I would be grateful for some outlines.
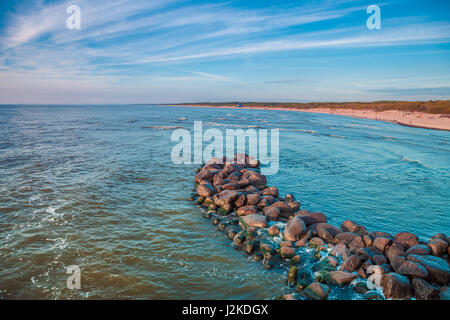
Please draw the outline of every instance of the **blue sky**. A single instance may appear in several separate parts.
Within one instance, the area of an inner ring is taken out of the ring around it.
[[[444,1],[324,1],[243,1],[123,0],[25,1],[1,0],[0,8],[0,103],[53,104],[198,102],[203,101],[353,101],[450,99],[450,1]],[[66,26],[68,5],[78,5],[81,9],[81,30],[69,30]],[[369,30],[366,25],[368,6],[373,4],[381,8],[381,30]]]

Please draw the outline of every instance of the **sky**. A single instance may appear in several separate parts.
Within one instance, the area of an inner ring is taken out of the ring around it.
[[[0,0],[0,104],[108,104],[248,101],[295,102],[328,101],[425,100],[450,99],[450,0],[404,0],[380,2],[339,0],[333,1],[304,1],[262,0],[256,1],[114,0],[76,0],[72,1],[42,0]],[[380,7],[381,28],[369,30],[366,23],[371,14],[366,12],[369,5],[376,5]],[[80,29],[69,29],[67,8],[72,5],[80,7]]]

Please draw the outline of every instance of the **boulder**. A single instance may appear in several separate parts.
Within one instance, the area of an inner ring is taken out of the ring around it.
[[[392,267],[396,272],[399,272],[399,269],[401,266],[406,260],[407,259],[403,256],[395,256],[391,261],[390,259],[390,264]]]
[[[366,247],[371,247],[373,244],[373,240],[369,235],[365,235],[363,236],[363,240],[364,242]]]
[[[277,221],[280,215],[280,211],[279,208],[274,207],[272,208],[268,208],[270,209],[266,210],[265,214],[271,222],[272,221]]]
[[[377,237],[373,242],[373,246],[382,252],[384,252],[385,248],[392,243],[392,240],[388,238],[382,237]]]
[[[391,261],[395,258],[393,257],[402,256],[406,256],[406,254],[403,248],[404,247],[399,244],[395,243],[393,244],[387,248],[385,253],[387,258]]]
[[[381,282],[383,289],[383,293],[386,298],[411,298],[410,283],[407,277],[396,273],[388,273],[383,276]]]
[[[341,228],[344,232],[355,233],[359,230],[359,226],[354,222],[350,220],[347,220],[342,223]]]
[[[259,214],[248,214],[250,215],[245,215],[242,219],[242,221],[246,226],[260,228],[266,228],[267,226],[267,221],[266,216]]]
[[[357,270],[361,266],[362,262],[360,257],[355,255],[354,255],[352,256],[351,256],[345,260],[344,261],[340,267],[340,270],[345,271],[353,272]]]
[[[447,251],[448,243],[445,241],[441,239],[435,238],[436,239],[431,239],[428,243],[428,247],[430,248],[431,252],[432,255],[440,257],[441,256],[447,253]]]
[[[247,197],[247,204],[250,205],[257,205],[259,203],[260,199],[260,195],[258,193],[254,193],[252,194],[248,194]]]
[[[266,186],[267,181],[265,176],[255,172],[248,178],[250,182],[250,183],[260,190],[264,190]]]
[[[385,232],[375,231],[374,232],[370,232],[369,235],[372,239],[377,239],[375,238],[382,237],[391,239],[395,238],[390,234]]]
[[[406,252],[406,255],[412,254],[421,255],[429,255],[431,251],[429,247],[427,245],[419,244],[409,248]]]
[[[398,273],[412,277],[422,278],[426,278],[428,277],[428,273],[426,269],[421,265],[408,260],[406,260],[398,269]]]
[[[256,206],[246,205],[248,206],[245,206],[238,208],[236,212],[238,216],[254,215],[256,215],[258,211]]]
[[[278,208],[280,211],[280,216],[284,218],[288,218],[292,216],[294,212],[292,208],[287,204],[285,202],[279,201],[274,203],[269,207],[272,208]]]
[[[201,171],[195,175],[195,181],[196,183],[200,183],[200,182],[205,180],[209,180],[211,179],[213,175],[212,171],[206,169]]]
[[[271,188],[267,188],[262,191],[262,194],[265,196],[269,195],[277,198],[279,194],[279,192],[277,188],[275,187],[269,187]]]
[[[434,239],[440,239],[446,241],[448,243],[449,243],[449,239],[446,235],[442,233],[439,233],[435,235],[429,240]]]
[[[271,226],[268,230],[268,232],[269,236],[275,236],[279,235],[280,231],[278,227],[275,225]]]
[[[246,203],[246,196],[243,194],[238,197],[238,198],[234,203],[235,207],[239,208],[245,205]]]
[[[284,246],[280,248],[280,255],[281,257],[286,259],[288,258],[292,258],[295,254],[295,248],[288,246]]]
[[[356,237],[360,237],[360,236],[354,233],[350,232],[343,232],[336,235],[335,239],[337,242],[338,243],[343,243],[347,245],[349,245]]]
[[[420,264],[427,270],[428,274],[427,280],[440,285],[446,285],[450,280],[450,270],[449,265],[447,261],[441,258],[435,256],[429,255],[419,255],[411,254],[406,258],[409,260]]]
[[[313,237],[313,238],[309,240],[308,246],[315,247],[315,248],[324,246],[327,244],[321,238],[317,237]]]
[[[308,213],[310,212],[304,212],[303,210],[298,212],[295,215],[302,219],[308,227],[309,225],[320,223],[326,223],[327,221],[325,215],[319,212],[314,212]]]
[[[439,287],[435,286],[420,278],[414,278],[412,281],[412,285],[414,292],[414,297],[419,300],[438,300],[439,298]]]
[[[285,201],[285,202],[292,210],[292,212],[294,212],[300,209],[301,204],[299,203],[301,202],[295,201],[288,201],[290,202]]]
[[[375,255],[370,259],[377,265],[382,265],[386,263],[387,263],[387,258],[383,255]]]
[[[316,235],[328,242],[331,242],[336,236],[342,232],[340,229],[333,226],[327,223],[318,223],[310,226],[309,228],[313,233],[313,235]]]
[[[336,244],[331,251],[331,253],[333,256],[340,257],[345,260],[346,259],[350,256],[350,251],[345,244]]]
[[[318,282],[314,282],[303,290],[300,294],[304,297],[311,300],[323,300],[327,299],[328,295],[331,290],[327,285]]]
[[[213,199],[215,204],[222,207],[226,204],[229,204],[236,200],[239,196],[239,193],[235,190],[224,190],[219,193],[214,195]]]
[[[197,188],[197,192],[200,197],[207,198],[211,196],[215,193],[215,189],[210,183],[207,183],[203,184],[199,184]]]
[[[394,238],[394,241],[401,244],[405,249],[409,249],[409,248],[418,244],[418,237],[415,235],[411,233],[405,232],[400,232],[402,233],[397,233]]]
[[[341,271],[330,271],[327,275],[326,273],[325,279],[329,284],[333,285],[342,286],[350,284],[350,283],[358,276],[354,274],[349,272]]]
[[[296,217],[291,217],[293,218],[289,219],[284,230],[284,239],[288,241],[298,241],[302,235],[306,232],[306,226],[304,222],[300,218]]]

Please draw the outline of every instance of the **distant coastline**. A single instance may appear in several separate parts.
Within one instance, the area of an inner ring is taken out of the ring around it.
[[[441,100],[439,101],[417,102],[398,102],[344,103],[307,103],[303,104],[289,103],[243,103],[243,107],[238,107],[238,103],[205,103],[183,104],[171,104],[168,106],[185,107],[210,107],[221,108],[244,109],[273,110],[279,110],[339,115],[383,121],[411,127],[439,130],[450,131],[450,100]]]

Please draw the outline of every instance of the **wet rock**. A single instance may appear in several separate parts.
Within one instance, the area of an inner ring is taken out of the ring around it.
[[[355,233],[358,231],[359,227],[356,223],[350,220],[345,220],[341,226],[341,229],[345,232],[351,233]]]
[[[365,244],[363,240],[360,236],[356,237],[349,243],[350,250],[351,249],[365,248]]]
[[[421,255],[429,255],[431,251],[429,247],[427,245],[419,244],[409,248],[406,252],[406,255],[412,254]]]
[[[199,184],[197,188],[197,192],[200,197],[207,198],[211,196],[215,193],[215,189],[210,183],[207,183],[203,184]]]
[[[246,238],[243,232],[241,232],[237,234],[234,239],[233,242],[236,247],[241,247],[244,243]]]
[[[267,216],[268,220],[273,221],[277,221],[280,215],[280,209],[278,208],[272,207],[274,208],[268,208],[270,209],[266,210],[265,215]]]
[[[195,175],[195,181],[196,183],[200,183],[202,181],[206,180],[210,180],[212,177],[213,176],[212,171],[211,171],[207,169],[201,171]]]
[[[414,297],[419,300],[438,300],[439,298],[439,287],[435,286],[420,278],[414,278],[412,281],[412,285],[414,292]]]
[[[387,258],[383,255],[375,255],[372,257],[372,261],[377,265],[382,265],[386,263],[387,263]]]
[[[382,237],[377,237],[373,242],[373,246],[382,252],[384,252],[385,248],[392,243],[392,240],[388,238]]]
[[[372,239],[375,239],[379,237],[387,238],[391,239],[395,238],[390,234],[385,232],[375,231],[374,232],[370,232],[369,235]]]
[[[406,256],[406,254],[402,245],[395,243],[394,243],[386,249],[386,257],[391,261],[397,256]]]
[[[250,185],[246,187],[242,190],[248,194],[260,193],[259,192],[259,191],[255,186],[251,185]]]
[[[342,232],[341,230],[327,223],[318,223],[310,226],[309,228],[313,233],[313,235],[317,235],[324,240],[328,242],[331,242],[336,236]]]
[[[275,187],[269,187],[271,188],[267,188],[262,191],[262,193],[264,196],[269,195],[274,197],[278,197],[279,193],[278,189]]]
[[[236,212],[237,215],[240,216],[253,215],[257,214],[258,211],[256,206],[248,205],[246,206],[240,207]]]
[[[369,235],[365,235],[363,236],[363,240],[364,242],[366,247],[371,247],[373,244],[373,240]]]
[[[296,217],[291,217],[293,218],[289,219],[284,230],[284,232],[283,236],[285,240],[290,241],[298,241],[302,235],[306,232],[306,226],[304,222],[300,218]]]
[[[449,265],[447,261],[441,258],[430,255],[417,255],[411,254],[406,258],[409,260],[420,264],[427,270],[428,274],[427,280],[429,280],[434,283],[441,285],[446,285],[450,280],[450,270]]]
[[[314,282],[302,291],[300,294],[304,297],[311,300],[323,300],[327,299],[328,295],[331,290],[327,285],[321,283],[315,282]]]
[[[296,244],[297,247],[306,247],[310,238],[310,236],[307,232],[306,234],[302,235],[300,239],[300,240],[297,241]]]
[[[298,271],[296,267],[295,266],[291,266],[289,269],[287,278],[287,282],[288,286],[292,286],[296,284],[297,283],[297,279]]]
[[[390,262],[390,264],[396,272],[399,272],[399,269],[402,264],[406,261],[406,258],[402,256],[395,256]]]
[[[296,291],[299,292],[303,291],[308,285],[307,281],[301,279],[297,281]]]
[[[247,204],[250,205],[257,205],[259,203],[260,199],[260,195],[257,193],[253,193],[255,194],[251,194],[247,195]]]
[[[319,247],[324,246],[326,245],[325,241],[318,237],[314,237],[309,241],[308,246],[316,248]]]
[[[350,251],[345,244],[337,244],[331,251],[332,256],[341,257],[345,260],[346,259],[350,256]]]
[[[266,259],[270,257],[275,253],[275,249],[273,244],[272,243],[268,241],[262,240],[260,244],[260,250],[263,255]]]
[[[438,239],[446,241],[448,243],[449,243],[449,239],[446,235],[442,233],[439,233],[435,235],[430,239]]]
[[[222,207],[227,204],[229,204],[235,201],[239,196],[238,192],[235,190],[224,190],[219,193],[214,195],[213,199],[215,204],[220,207]]]
[[[346,259],[342,264],[340,268],[340,270],[352,272],[356,271],[361,266],[362,262],[359,256],[353,255]]]
[[[349,272],[341,271],[330,271],[329,273],[325,275],[325,278],[326,282],[332,285],[342,286],[350,284],[357,276],[354,274]]]
[[[366,281],[360,281],[355,283],[355,291],[359,293],[364,295],[369,289]]]
[[[266,186],[267,181],[265,176],[258,173],[253,173],[249,178],[250,181],[252,185],[254,185],[257,189],[262,190],[264,190]]]
[[[334,267],[337,267],[339,263],[339,261],[335,258],[331,256],[329,256],[325,258],[328,264]]]
[[[386,298],[411,298],[410,283],[407,277],[396,273],[389,273],[382,276],[382,281],[383,293]]]
[[[223,216],[229,214],[232,210],[233,207],[232,206],[230,203],[225,203],[224,205],[218,208],[217,212],[218,214]]]
[[[295,248],[287,246],[285,246],[280,248],[280,256],[285,259],[289,259],[293,257],[294,257],[295,253]]]
[[[275,225],[271,226],[268,230],[269,237],[270,236],[278,236],[280,232],[280,229]]]
[[[367,300],[384,300],[383,296],[378,292],[374,290],[370,290],[365,293],[364,296]]]
[[[292,201],[288,202],[284,202],[291,208],[292,212],[292,213],[289,213],[289,216],[293,215],[293,211],[294,212],[298,210],[299,210],[300,206],[301,206],[300,202],[296,201]]]
[[[302,219],[305,223],[308,226],[319,223],[326,223],[327,221],[325,215],[319,212],[312,212],[310,213],[306,211],[306,212],[302,210],[302,211],[297,212],[295,215]]]
[[[434,239],[433,239],[428,242],[428,247],[430,248],[431,252],[432,255],[440,257],[440,256],[444,255],[447,251],[448,243],[445,241],[441,239],[436,239],[438,238]]]
[[[270,201],[267,199],[266,198],[262,198],[257,205],[258,209],[263,210],[264,213],[268,210],[271,205]]]
[[[415,235],[411,233],[406,232],[402,232],[397,234],[396,234],[394,238],[394,242],[400,243],[406,250],[413,246],[417,245],[418,243],[418,237]]]
[[[337,234],[335,238],[338,243],[343,243],[347,245],[351,243],[356,237],[360,237],[360,236],[354,233],[350,232],[343,232],[341,233]]]
[[[239,208],[244,206],[246,203],[246,196],[243,194],[238,197],[238,198],[234,203],[235,207]]]
[[[260,228],[266,228],[267,226],[267,220],[266,216],[258,214],[248,214],[250,215],[245,215],[242,219],[243,224],[246,226]]]
[[[280,211],[280,216],[286,218],[288,218],[292,216],[294,211],[293,210],[290,206],[283,202],[279,201],[280,202],[276,202],[271,205],[270,208],[278,208]]]
[[[251,240],[246,242],[244,247],[244,251],[248,253],[249,255],[253,253],[255,249],[255,241]]]
[[[422,278],[426,278],[428,277],[428,273],[426,269],[421,265],[407,260],[398,268],[398,273],[412,277]]]

